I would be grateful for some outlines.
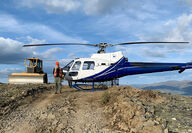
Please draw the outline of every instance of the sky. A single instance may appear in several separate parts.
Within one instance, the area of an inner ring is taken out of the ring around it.
[[[48,73],[50,82],[53,82],[52,69],[57,61],[59,61],[62,67],[69,61],[74,58],[81,57],[88,57],[93,53],[97,52],[98,48],[83,46],[55,46],[23,48],[22,46],[26,44],[47,43],[60,43],[64,42],[77,43],[93,43],[95,44],[103,42],[110,43],[120,43],[136,41],[187,41],[191,43],[187,44],[163,44],[165,45],[154,44],[119,46],[112,47],[107,49],[108,52],[122,51],[129,61],[138,62],[188,62],[192,60],[192,0],[109,0],[0,0],[0,82],[8,82],[8,74],[15,72],[25,72],[24,59],[28,57],[38,57],[44,60],[44,71]],[[146,84],[171,80],[192,80],[192,70],[185,70],[182,74],[178,74],[178,72],[168,72],[148,74],[129,76],[119,79],[121,84]]]

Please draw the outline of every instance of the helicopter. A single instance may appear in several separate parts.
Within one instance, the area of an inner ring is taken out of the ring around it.
[[[95,82],[99,82],[112,81],[120,78],[125,76],[132,75],[150,73],[169,71],[173,71],[177,70],[180,74],[181,73],[187,69],[192,69],[192,62],[184,63],[159,63],[153,62],[155,63],[147,62],[130,62],[129,63],[128,58],[125,57],[121,51],[106,53],[106,48],[109,47],[120,45],[146,44],[164,44],[168,43],[175,44],[175,43],[180,44],[185,44],[190,42],[129,42],[127,43],[110,44],[106,43],[93,44],[73,43],[66,43],[44,44],[36,44],[24,45],[23,47],[41,46],[58,45],[79,45],[97,47],[99,48],[98,52],[91,55],[91,57],[87,58],[77,58],[73,60],[66,65],[62,69],[64,76],[64,80],[68,81],[70,87],[72,86],[77,89],[79,90],[83,89],[77,83],[79,82],[83,83],[92,82],[92,90],[94,90],[94,84]],[[73,82],[76,84],[72,85],[72,83]]]

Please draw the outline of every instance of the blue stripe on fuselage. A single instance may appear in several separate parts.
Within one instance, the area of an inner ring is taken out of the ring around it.
[[[136,62],[127,62],[125,58],[123,57],[117,62],[113,65],[109,67],[101,72],[92,76],[79,80],[77,81],[83,82],[100,81],[105,81],[114,79],[129,75],[141,74],[148,73],[158,72],[169,71],[185,69],[191,69],[192,67],[192,63],[154,63]]]

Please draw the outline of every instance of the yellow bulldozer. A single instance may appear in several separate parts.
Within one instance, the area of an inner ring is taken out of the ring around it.
[[[43,72],[43,61],[38,58],[26,58],[25,61],[26,72],[20,73],[13,73],[10,75],[7,76],[9,77],[8,82],[11,84],[25,84],[30,83],[39,84],[46,83],[48,82],[47,75],[47,74]]]

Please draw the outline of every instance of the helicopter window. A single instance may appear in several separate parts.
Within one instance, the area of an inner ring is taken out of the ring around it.
[[[64,68],[63,66],[63,70],[69,71],[69,70],[71,67],[74,61],[73,59],[72,61],[68,63]]]
[[[81,65],[81,62],[80,61],[76,61],[73,66],[72,69],[73,70],[79,70]]]
[[[83,70],[93,70],[95,65],[94,61],[85,61],[83,65]]]

